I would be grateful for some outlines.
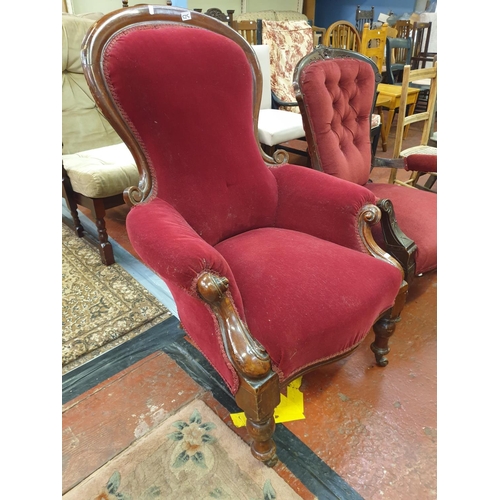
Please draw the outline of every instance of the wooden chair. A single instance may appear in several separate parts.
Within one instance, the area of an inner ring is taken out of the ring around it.
[[[415,22],[412,27],[411,37],[413,42],[412,58],[411,63],[412,69],[424,68],[424,67],[432,65],[434,58],[438,54],[429,52],[429,45],[432,26],[432,22]]]
[[[411,63],[412,51],[412,42],[411,38],[397,38],[387,37],[386,42],[385,71],[383,79],[383,82],[389,84],[400,84],[402,80],[402,74],[405,65],[409,65]]]
[[[433,184],[437,176],[437,148],[428,145],[433,129],[437,96],[437,60],[431,68],[411,69],[410,65],[404,66],[401,90],[401,98],[393,154],[393,158],[408,158],[413,155],[428,155],[434,158],[420,158],[424,166],[409,168],[412,172],[409,179],[405,181],[397,179],[397,169],[392,168],[388,182],[426,189]],[[412,83],[427,78],[430,82],[430,88],[427,103],[427,109],[423,112],[411,114],[405,112]],[[412,123],[419,123],[423,125],[420,144],[409,148],[403,148],[405,127]],[[427,187],[418,185],[419,179],[425,175],[429,175]]]
[[[361,10],[359,5],[357,5],[355,17],[356,28],[360,34],[362,32],[366,23],[368,22],[370,30],[372,28],[374,19],[374,6],[372,6],[370,10]]]
[[[359,33],[355,26],[347,21],[342,20],[332,23],[327,29],[324,38],[323,45],[338,48],[349,50],[359,51],[361,43],[361,38]]]
[[[374,61],[381,74],[383,73],[383,66],[385,58],[385,48],[387,36],[388,23],[383,23],[381,27],[371,29],[369,23],[365,23],[362,30],[359,52],[360,53],[368,57]]]
[[[183,329],[221,377],[240,408],[245,412],[253,457],[273,467],[278,461],[273,435],[275,428],[274,411],[280,400],[280,391],[292,380],[317,367],[344,358],[357,348],[372,329],[376,333],[372,349],[377,365],[387,366],[388,341],[400,317],[407,291],[401,265],[374,242],[371,227],[378,225],[379,212],[374,194],[364,187],[286,162],[286,155],[271,163],[263,154],[258,142],[257,127],[262,80],[253,48],[230,27],[208,16],[176,7],[139,5],[133,9],[111,12],[93,26],[81,47],[85,75],[98,104],[133,153],[141,173],[140,183],[129,188],[125,196],[131,207],[127,217],[127,234],[142,261],[163,279],[172,293]]]
[[[308,22],[311,26],[313,31],[314,41],[314,46],[321,44],[324,44],[326,32],[326,28],[316,26],[311,22],[313,21],[308,20]]]
[[[257,21],[249,20],[244,20],[240,21],[232,21],[231,27],[241,35],[249,44],[254,45],[258,45],[257,28]]]
[[[397,33],[395,38],[411,38],[411,34],[413,25],[413,22],[410,20],[397,20],[393,27],[396,29]]]

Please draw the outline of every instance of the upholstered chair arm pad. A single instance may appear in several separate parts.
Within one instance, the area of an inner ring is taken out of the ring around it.
[[[358,231],[359,215],[363,207],[370,204],[376,204],[376,196],[364,187],[329,175],[315,170],[288,164],[282,166],[270,169],[276,177],[278,188],[278,205],[276,219],[276,226],[299,231],[354,249],[366,252]]]
[[[405,158],[406,161],[405,170],[410,171],[414,171],[425,172],[429,173],[433,172],[437,173],[437,155],[421,154],[413,154],[406,157]]]
[[[133,207],[127,216],[126,225],[131,243],[143,261],[165,281],[175,300],[180,320],[184,329],[226,382],[234,394],[240,385],[237,370],[245,373],[245,354],[252,351],[255,342],[245,328],[242,299],[233,274],[226,261],[216,249],[199,236],[180,214],[169,203],[157,198],[151,202]],[[211,307],[206,299],[200,295],[200,282],[206,283],[213,277],[220,280],[224,289],[223,298],[225,309],[231,311],[224,316],[221,306]],[[251,365],[248,371],[257,370],[259,377],[267,367]],[[230,332],[218,319],[239,327]]]
[[[437,172],[437,155],[429,154],[411,154],[402,158],[386,158],[374,157],[372,160],[372,167],[392,168],[403,169],[407,171],[415,171],[431,173],[432,172]]]
[[[143,261],[151,268],[162,277],[172,281],[177,286],[191,293],[196,294],[196,280],[202,272],[209,271],[232,280],[232,274],[226,261],[215,248],[202,239],[178,212],[169,203],[157,198],[151,202],[133,207],[127,217],[126,226],[131,243]]]

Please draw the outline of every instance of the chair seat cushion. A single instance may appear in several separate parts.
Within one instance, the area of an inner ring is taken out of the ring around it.
[[[215,247],[227,261],[233,273],[244,304],[244,312],[250,332],[266,349],[281,380],[287,379],[301,369],[348,351],[362,341],[380,314],[392,306],[401,284],[401,273],[396,267],[357,251],[299,232],[276,228],[261,228],[238,235],[221,242]]]
[[[122,193],[126,188],[137,185],[140,177],[132,154],[124,143],[113,145],[72,154],[62,155],[63,163],[74,191],[90,198],[103,198]]]
[[[380,199],[388,198],[393,202],[396,219],[401,230],[416,243],[417,247],[415,262],[416,266],[415,271],[417,275],[437,268],[437,194],[394,184],[370,183],[364,186],[374,193]],[[374,226],[373,231],[374,237],[379,246],[386,248],[380,226]]]
[[[305,132],[303,126],[301,114],[292,113],[288,111],[275,109],[261,109],[259,113],[258,124],[258,133],[260,142],[269,146],[273,146],[287,141],[301,138],[305,136]]]

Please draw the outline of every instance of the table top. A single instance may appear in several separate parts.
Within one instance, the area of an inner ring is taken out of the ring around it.
[[[390,84],[378,83],[377,89],[379,93],[379,98],[381,95],[392,96],[396,96],[396,97],[401,95],[401,85],[394,85]],[[410,87],[408,91],[408,95],[419,93],[421,89]]]
[[[376,102],[376,106],[381,106],[390,104],[392,100],[391,96],[380,94],[378,94]]]

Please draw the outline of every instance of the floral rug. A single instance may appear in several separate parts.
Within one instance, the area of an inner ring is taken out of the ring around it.
[[[118,264],[106,266],[101,263],[99,252],[82,238],[78,238],[68,226],[62,223],[62,358],[63,374],[71,370],[110,349],[142,333],[171,316],[170,312],[157,299]]]
[[[273,470],[253,458],[247,445],[202,401],[193,401],[146,435],[64,495],[62,500],[163,500],[167,499],[184,500],[220,499],[257,500],[301,500],[300,496]]]

